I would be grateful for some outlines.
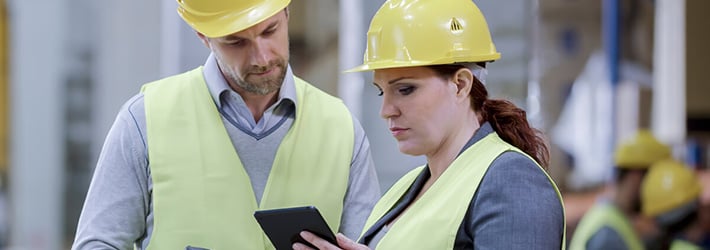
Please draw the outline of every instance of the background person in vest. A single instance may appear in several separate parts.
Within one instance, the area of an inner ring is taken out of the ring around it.
[[[584,249],[628,249],[633,250],[644,249],[644,244],[633,225],[634,219],[641,213],[640,189],[643,178],[650,166],[658,161],[671,158],[670,148],[656,140],[649,130],[639,130],[633,137],[621,142],[615,154],[615,175],[614,191],[610,198],[604,198],[598,201],[593,207],[588,210],[577,226],[569,248],[573,250]]]
[[[699,207],[699,199],[701,192],[701,185],[694,173],[686,165],[674,160],[665,160],[652,165],[642,183],[641,193],[642,205],[642,211],[644,215],[654,218],[662,233],[656,249],[688,250],[697,249],[703,249],[697,245],[703,238],[704,231],[698,219]]]
[[[385,2],[373,18],[367,36],[368,43],[364,64],[350,71],[374,71],[374,85],[380,90],[383,101],[380,113],[387,123],[402,152],[409,155],[426,155],[427,165],[415,169],[399,180],[378,202],[368,220],[358,244],[342,235],[338,235],[339,247],[346,249],[522,249],[560,249],[564,244],[564,211],[562,201],[556,186],[543,168],[547,164],[548,151],[540,134],[528,124],[524,110],[505,100],[489,99],[485,85],[486,63],[500,58],[491,38],[484,16],[471,0],[391,0]],[[310,233],[302,232],[302,236],[321,249],[339,249]],[[302,244],[295,244],[293,249],[308,249]]]
[[[316,205],[333,229],[355,238],[361,230],[365,220],[380,194],[367,140],[363,130],[340,100],[326,94],[293,75],[289,65],[288,18],[288,0],[178,0],[178,13],[196,32],[198,36],[212,52],[202,67],[148,84],[121,109],[104,145],[81,215],[73,249],[132,249],[136,243],[137,249],[238,249],[258,249],[273,248],[253,217],[254,210],[260,209],[309,205]]]

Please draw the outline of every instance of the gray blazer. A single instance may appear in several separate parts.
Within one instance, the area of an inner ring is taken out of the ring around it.
[[[454,249],[560,249],[564,227],[563,208],[553,187],[545,175],[534,162],[524,155],[517,152],[505,152],[493,161],[483,178],[470,204],[456,236]],[[382,227],[402,212],[414,199],[430,175],[428,168],[424,168],[411,187],[397,204],[371,227],[366,232],[359,242],[367,245],[377,235]],[[461,151],[463,151],[489,134],[494,132],[490,124],[484,123]]]

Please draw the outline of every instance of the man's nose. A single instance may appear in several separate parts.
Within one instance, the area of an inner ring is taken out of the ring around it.
[[[264,67],[268,66],[270,61],[271,61],[271,56],[268,44],[266,44],[263,42],[258,41],[254,43],[254,44],[252,52],[252,65],[258,66],[260,67]]]

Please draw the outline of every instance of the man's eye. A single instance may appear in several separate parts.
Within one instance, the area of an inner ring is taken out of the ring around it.
[[[232,46],[243,46],[245,44],[244,40],[234,40],[236,41],[231,41],[227,43],[227,45]]]
[[[275,28],[273,29],[267,30],[262,33],[265,35],[270,35],[274,33],[275,33],[276,29]]]

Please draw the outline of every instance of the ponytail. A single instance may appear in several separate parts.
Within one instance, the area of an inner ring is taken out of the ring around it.
[[[501,138],[505,141],[521,150],[530,156],[540,165],[547,170],[547,166],[549,162],[549,152],[542,135],[540,131],[530,126],[527,120],[526,112],[508,100],[496,99],[488,99],[488,93],[483,84],[474,77],[471,93],[472,108],[480,114],[479,122],[487,121]]]
[[[501,138],[508,143],[516,147],[531,157],[541,166],[546,170],[549,162],[549,152],[546,144],[540,131],[531,127],[527,121],[526,112],[509,101],[500,99],[488,99],[488,93],[484,85],[474,76],[470,93],[472,109],[479,114],[479,122],[482,123],[487,121]],[[441,65],[427,66],[443,77],[448,78],[454,75],[460,68],[468,68],[464,65],[452,64],[447,65]]]
[[[546,169],[549,162],[549,153],[540,131],[531,127],[527,121],[526,112],[519,108],[509,101],[496,99],[489,99],[483,102],[482,116],[483,120],[488,121],[500,137],[505,141],[518,148],[533,158],[539,164]]]

